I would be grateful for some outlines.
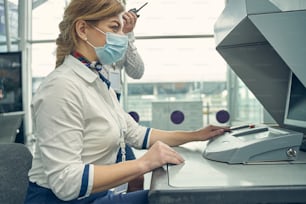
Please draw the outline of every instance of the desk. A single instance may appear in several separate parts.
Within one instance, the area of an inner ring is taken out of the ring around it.
[[[202,151],[204,150],[206,143],[199,142],[182,146],[175,149],[186,159],[185,164],[177,165],[168,165],[155,170],[152,175],[150,190],[149,195],[150,204],[168,204],[173,203],[177,204],[182,203],[186,204],[203,203],[207,204],[228,203],[289,203],[306,203],[306,153],[301,151],[296,162],[289,162],[262,164],[230,164],[212,161],[206,159],[202,157]]]

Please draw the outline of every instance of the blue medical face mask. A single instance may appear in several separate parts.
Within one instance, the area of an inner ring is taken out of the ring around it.
[[[93,47],[99,60],[102,64],[112,64],[122,59],[124,56],[126,52],[128,44],[128,37],[124,35],[121,35],[110,32],[106,32],[106,33],[94,26],[95,29],[106,36],[106,42],[104,46],[102,47],[97,47],[93,46],[90,42],[86,42]]]

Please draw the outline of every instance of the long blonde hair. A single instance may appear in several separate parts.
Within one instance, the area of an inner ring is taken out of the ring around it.
[[[78,20],[93,21],[98,21],[106,19],[117,15],[123,12],[124,8],[123,4],[116,0],[71,0],[71,1],[65,10],[63,18],[59,25],[60,34],[56,40],[56,46],[57,44],[56,53],[56,67],[60,66],[63,62],[66,55],[68,55],[75,49],[78,42],[77,34],[75,28],[75,24]]]

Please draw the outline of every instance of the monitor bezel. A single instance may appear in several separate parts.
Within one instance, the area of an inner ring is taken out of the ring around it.
[[[304,121],[293,119],[288,118],[289,109],[290,101],[291,91],[293,76],[294,74],[291,70],[289,77],[288,89],[286,101],[286,104],[284,118],[284,124],[287,125],[298,127],[306,128],[306,120]]]

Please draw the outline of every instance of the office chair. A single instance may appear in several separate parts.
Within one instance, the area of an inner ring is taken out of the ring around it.
[[[26,195],[28,184],[28,172],[31,167],[32,161],[32,155],[28,148],[25,145],[17,143],[9,143],[5,144],[0,144],[0,203],[7,204],[20,204],[24,203],[24,200]]]

